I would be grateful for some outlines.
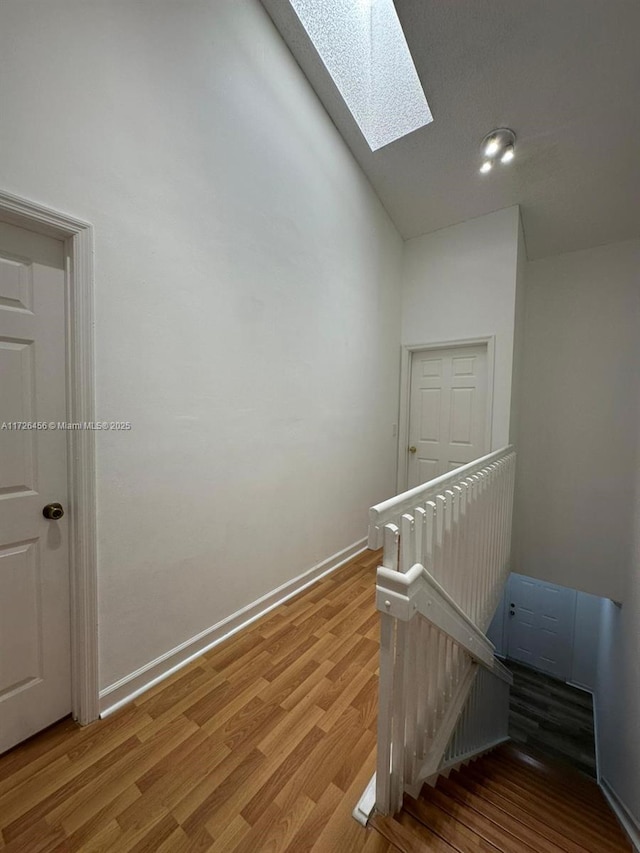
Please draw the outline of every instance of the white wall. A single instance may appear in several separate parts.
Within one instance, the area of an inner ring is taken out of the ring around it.
[[[495,362],[492,437],[492,450],[508,444],[511,400],[518,245],[519,212],[517,207],[513,207],[406,241],[403,282],[402,344],[415,344],[455,340],[495,335]]]
[[[640,839],[640,667],[638,650],[640,646],[640,572],[636,569],[635,576],[622,609],[610,601],[603,602],[602,625],[598,682],[596,696],[596,718],[600,763],[600,774],[635,823],[638,838]]]
[[[391,427],[397,410],[401,239],[257,0],[133,0],[127,3],[110,0],[3,0],[0,16],[0,104],[0,188],[88,219],[96,228],[97,418],[133,422],[131,433],[98,434],[99,594],[101,684],[109,685],[366,535],[367,507],[393,493],[396,449]]]
[[[598,669],[601,609],[604,600],[588,593],[578,592],[576,596],[576,602],[572,656],[572,662],[570,682],[575,685],[593,692],[596,688]]]
[[[635,826],[637,845],[640,850],[640,431],[636,457],[630,460],[630,465],[635,468],[635,493],[633,506],[632,563],[625,579],[622,608],[610,601],[603,602],[598,679],[596,695],[596,720],[600,759],[600,775],[614,793],[626,814]]]
[[[528,267],[525,332],[524,389],[519,447],[517,515],[519,532],[516,567],[520,573],[620,601],[624,593],[624,579],[631,569],[630,541],[633,476],[632,459],[639,426],[634,403],[639,373],[638,343],[640,324],[640,241],[632,241],[529,263]]]

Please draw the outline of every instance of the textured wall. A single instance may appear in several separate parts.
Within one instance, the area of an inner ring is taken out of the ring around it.
[[[600,774],[613,790],[635,822],[637,837],[640,837],[640,429],[636,455],[628,460],[630,468],[635,469],[635,492],[633,504],[633,516],[631,562],[625,580],[621,608],[609,600],[602,603],[600,651],[596,700],[597,706],[597,728],[600,757]]]
[[[611,599],[622,600],[625,579],[631,567],[630,548],[634,477],[632,464],[639,427],[634,397],[640,371],[638,348],[640,321],[640,242],[632,241],[529,263],[527,278],[524,365],[518,469],[518,572]]]

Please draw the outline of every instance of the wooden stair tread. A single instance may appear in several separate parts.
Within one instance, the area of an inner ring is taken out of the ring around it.
[[[474,811],[463,806],[440,792],[434,791],[429,801],[423,797],[417,800],[405,798],[404,810],[422,824],[433,829],[444,840],[457,847],[464,842],[475,842],[475,848],[486,849],[503,853],[540,853],[540,851],[523,844],[513,835],[506,833]],[[480,848],[480,842],[487,846]]]
[[[489,759],[484,758],[474,764],[474,768],[477,773],[508,779],[522,789],[546,794],[549,799],[555,799],[558,791],[575,803],[605,815],[612,814],[595,782],[583,787],[581,778],[576,779],[570,774],[562,775],[550,769],[520,764],[502,756]]]
[[[480,768],[469,770],[469,775],[477,779],[509,788],[514,794],[526,799],[535,798],[536,803],[545,808],[550,815],[559,815],[563,820],[568,810],[568,805],[580,814],[580,824],[596,828],[606,825],[617,827],[616,821],[611,812],[601,812],[599,806],[593,806],[577,797],[567,786],[561,787],[553,787],[549,784],[544,785],[533,780],[527,780],[516,774],[512,773],[507,769],[498,768],[494,765],[484,765]]]
[[[568,786],[572,794],[604,812],[610,813],[609,807],[602,793],[595,780],[580,773],[573,773],[571,767],[560,764],[551,765],[542,754],[527,756],[520,753],[509,752],[502,755],[496,760],[505,762],[515,771],[528,774],[529,778],[551,783]],[[532,760],[537,763],[532,765]]]
[[[595,781],[580,772],[576,772],[569,765],[558,762],[553,762],[541,753],[534,752],[526,753],[510,746],[494,757],[495,761],[508,763],[512,768],[524,772],[541,779],[548,779],[562,783],[569,782],[573,792],[599,804],[607,805],[604,798]]]
[[[538,797],[535,792],[519,789],[508,779],[500,779],[472,772],[467,775],[479,785],[499,794],[501,798],[538,821],[552,827],[562,834],[566,833],[588,849],[592,849],[595,845],[600,845],[599,850],[617,850],[616,843],[622,832],[617,826],[596,822],[581,808],[578,814],[575,806],[564,804],[561,800],[563,794],[558,794],[556,801],[552,802],[542,795]]]
[[[503,853],[499,849],[463,824],[448,819],[444,814],[438,824],[439,828],[436,833],[440,841],[448,845],[458,853]],[[405,826],[412,827],[414,832],[419,833],[434,831],[432,825],[426,824],[404,810],[397,819]],[[431,850],[431,845],[427,848]]]
[[[403,810],[394,817],[373,816],[371,824],[395,849],[409,853],[432,851],[439,853],[579,853],[631,853],[631,846],[595,782],[579,771],[549,759],[541,753],[510,744],[506,744],[451,773],[448,778],[440,777],[435,787],[425,785],[418,799],[405,797]]]
[[[486,795],[482,788],[476,791],[457,783],[453,776],[446,780],[439,780],[438,785],[450,796],[481,814],[510,833],[518,836],[520,840],[538,853],[556,853],[561,850],[565,853],[591,853],[587,849],[548,826],[541,826],[538,820],[529,816],[520,809],[509,810],[509,804]]]
[[[604,820],[615,824],[615,820],[609,811],[603,807],[599,799],[583,797],[570,787],[570,783],[566,782],[561,785],[550,780],[538,779],[533,776],[528,776],[521,771],[515,771],[509,767],[501,767],[495,764],[485,764],[471,771],[477,776],[502,782],[511,786],[522,795],[533,795],[542,802],[548,802],[552,809],[558,806],[558,792],[561,791],[563,802],[572,804],[576,810],[587,810],[589,818],[598,821]]]
[[[453,779],[445,779],[438,782],[438,787],[430,794],[434,798],[445,798],[451,802],[456,802],[462,812],[480,825],[486,825],[492,836],[498,835],[509,839],[509,853],[516,853],[521,850],[536,853],[566,853],[567,848],[562,844],[541,834],[539,824],[535,821],[535,829],[524,825],[520,815],[516,816],[503,811],[469,792],[464,787],[457,785]],[[572,853],[584,853],[579,848]]]
[[[374,814],[368,823],[386,839],[390,842],[402,853],[458,853],[455,848],[445,842],[427,828],[422,826],[419,831],[412,823],[408,826],[391,817]]]

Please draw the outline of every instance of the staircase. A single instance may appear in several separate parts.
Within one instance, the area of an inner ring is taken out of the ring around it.
[[[632,849],[594,780],[529,748],[509,743],[509,699],[513,676],[497,659],[486,633],[511,567],[511,530],[516,452],[509,446],[370,508],[369,548],[383,548],[382,563],[377,569],[376,602],[380,617],[380,668],[376,772],[353,811],[354,818],[377,832],[371,836],[371,850],[450,853],[613,853]]]
[[[404,795],[417,796],[425,782],[434,783],[439,775],[508,741],[509,695],[512,676],[496,657],[486,633],[510,570],[511,528],[516,451],[506,447],[370,508],[369,547],[383,548],[382,563],[377,570],[376,597],[380,620],[380,662],[377,769],[354,811],[354,817],[365,826],[374,808],[378,815],[393,815],[401,809]]]
[[[505,744],[481,758],[438,778],[434,787],[424,785],[417,800],[405,794],[402,810],[393,817],[374,813],[368,824],[388,842],[387,850],[408,853],[480,853],[616,853],[633,850],[595,782],[578,771],[531,750]]]

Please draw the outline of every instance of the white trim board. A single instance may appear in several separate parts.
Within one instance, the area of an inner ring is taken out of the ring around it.
[[[374,773],[360,799],[352,812],[352,817],[363,826],[366,827],[369,819],[375,807],[376,791],[376,773]]]
[[[614,790],[604,777],[600,777],[599,782],[600,787],[604,795],[633,846],[636,853],[640,853],[640,825],[626,805],[620,800]]]
[[[98,650],[97,583],[95,433],[91,430],[68,430],[70,550],[70,591],[72,715],[83,726],[98,718]],[[94,383],[93,230],[90,224],[31,201],[0,191],[0,220],[63,241],[65,250],[66,346],[67,374],[67,419],[70,423],[95,421]]]
[[[600,770],[601,766],[599,731],[598,704],[598,695],[596,690],[592,694],[593,719],[594,721],[594,742],[595,750],[596,772],[596,779],[599,786],[601,783],[601,774]]]
[[[104,689],[100,693],[100,718],[106,717],[185,666],[198,657],[332,572],[336,571],[348,561],[367,550],[367,539],[363,538],[328,558],[214,625]]]
[[[569,686],[573,687],[589,694],[594,695],[594,688],[585,684],[578,682],[569,680],[565,683]]]
[[[413,353],[428,350],[484,345],[487,349],[487,416],[486,431],[487,441],[486,454],[494,449],[492,444],[493,408],[495,357],[495,334],[465,339],[438,341],[403,345],[401,349],[401,369],[398,440],[397,485],[397,492],[401,493],[407,489],[408,465],[407,449],[409,444],[409,414],[411,371]]]

